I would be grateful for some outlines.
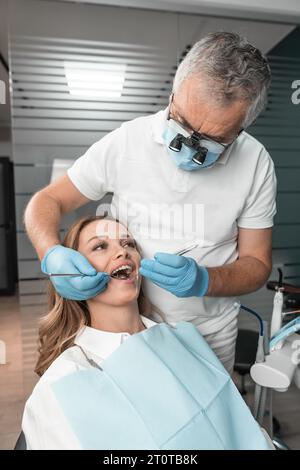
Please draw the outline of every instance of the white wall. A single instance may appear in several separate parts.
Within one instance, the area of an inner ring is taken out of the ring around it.
[[[5,142],[0,142],[0,157],[10,157],[12,153],[12,148],[11,142],[7,142],[9,141]]]

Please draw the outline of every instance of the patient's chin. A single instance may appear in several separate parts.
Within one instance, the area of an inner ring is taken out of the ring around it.
[[[139,295],[140,286],[135,286],[131,285],[117,287],[109,284],[105,291],[102,292],[93,298],[94,301],[98,301],[102,303],[105,303],[109,305],[120,306],[127,304],[137,299]]]

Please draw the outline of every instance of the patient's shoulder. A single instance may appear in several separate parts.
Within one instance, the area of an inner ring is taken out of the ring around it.
[[[52,363],[42,376],[39,381],[40,384],[47,383],[51,383],[65,376],[82,369],[86,368],[87,366],[85,359],[84,359],[80,350],[77,346],[72,346],[59,355]]]

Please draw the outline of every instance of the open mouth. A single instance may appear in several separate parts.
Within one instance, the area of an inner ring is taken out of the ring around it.
[[[133,267],[129,265],[124,264],[118,268],[112,271],[110,275],[115,279],[124,280],[130,279],[132,276],[133,271]]]

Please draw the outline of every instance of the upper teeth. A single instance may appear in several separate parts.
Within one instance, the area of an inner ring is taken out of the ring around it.
[[[133,270],[132,266],[128,265],[123,265],[119,267],[112,272],[112,274],[114,274],[121,270],[128,269],[129,269],[129,272],[132,272],[132,268]]]

